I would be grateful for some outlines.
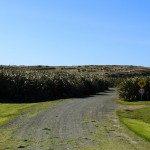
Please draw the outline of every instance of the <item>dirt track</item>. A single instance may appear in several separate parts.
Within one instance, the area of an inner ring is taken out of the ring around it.
[[[16,144],[11,146],[7,145],[7,149],[12,149],[35,150],[73,150],[86,149],[91,148],[91,150],[96,149],[112,149],[117,150],[122,149],[137,149],[139,143],[140,141],[141,147],[138,148],[148,149],[147,144],[139,139],[132,138],[124,133],[122,128],[119,123],[117,118],[114,112],[116,111],[117,105],[115,102],[116,98],[116,93],[113,91],[107,93],[103,94],[96,95],[85,98],[81,98],[71,99],[57,105],[53,107],[50,107],[44,111],[32,117],[28,117],[28,115],[24,115],[21,117],[13,121],[4,128],[12,128],[17,126],[17,130],[14,130],[12,138]]]

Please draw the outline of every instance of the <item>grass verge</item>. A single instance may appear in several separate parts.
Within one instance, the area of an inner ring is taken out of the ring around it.
[[[122,121],[129,129],[133,131],[138,135],[149,141],[150,141],[150,124],[148,123],[146,123],[140,120],[129,119],[127,118],[123,118]]]
[[[132,109],[118,110],[117,113],[119,117],[121,122],[138,135],[149,141],[150,141],[150,114],[149,116],[150,110],[150,106],[148,106],[150,103],[150,102],[146,102],[142,101],[138,102],[128,102],[122,101],[121,103],[125,105],[131,105],[129,106],[134,105],[134,106],[137,105],[144,105],[146,106],[142,108],[138,108],[138,110],[135,106],[136,109]],[[120,104],[120,101],[119,102]]]
[[[28,111],[26,112],[30,113],[30,117],[35,116],[35,115],[49,107],[55,106],[56,104],[69,100],[67,99],[65,100],[61,99],[61,100],[50,101],[46,102],[34,103],[28,103],[14,104],[12,103],[8,104],[0,103],[0,125],[2,125],[13,119],[20,114],[20,113]]]
[[[130,102],[119,99],[118,98],[117,103],[124,105],[150,105],[150,101],[142,101]]]
[[[34,103],[30,104],[0,104],[0,125],[2,125],[11,120],[16,116],[27,109],[27,108],[31,108],[29,107],[33,106],[37,104]]]

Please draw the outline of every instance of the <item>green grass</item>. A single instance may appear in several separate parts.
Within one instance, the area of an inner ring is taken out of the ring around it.
[[[148,123],[146,123],[140,120],[134,119],[123,118],[122,121],[129,129],[133,131],[137,134],[149,141],[150,141],[150,124]]]
[[[56,104],[69,100],[69,99],[64,100],[62,99],[60,100],[51,101],[47,102],[33,103],[28,103],[14,104],[12,103],[8,104],[0,103],[0,125],[2,125],[13,119],[18,115],[23,112],[27,111],[31,112],[29,114],[30,117],[36,116],[35,115],[49,107],[55,106]]]
[[[16,116],[27,109],[28,108],[37,104],[33,103],[29,104],[1,104],[0,102],[0,125],[1,125],[9,121],[10,120],[11,120]]]
[[[119,117],[123,118],[134,119],[140,120],[147,123],[150,123],[150,114],[149,116],[150,111],[150,107],[146,107],[148,108],[144,108],[132,110],[119,110],[118,113]]]
[[[124,105],[150,105],[150,101],[144,101],[130,102],[126,101],[119,99],[118,98],[117,103]]]
[[[149,141],[150,141],[150,114],[149,116],[150,111],[150,107],[145,107],[147,108],[143,108],[131,110],[118,110],[117,113],[119,117],[121,122],[127,126],[127,127],[138,135],[139,135]]]

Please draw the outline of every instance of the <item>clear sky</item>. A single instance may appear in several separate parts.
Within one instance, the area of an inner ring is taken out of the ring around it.
[[[150,66],[150,0],[0,0],[0,64],[5,65],[48,65],[52,66],[67,65],[122,65],[131,65]]]

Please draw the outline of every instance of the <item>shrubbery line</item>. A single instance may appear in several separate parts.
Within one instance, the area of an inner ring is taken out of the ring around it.
[[[87,75],[79,74],[73,74],[65,72],[55,72],[26,71],[10,71],[6,70],[0,72],[0,102],[32,102],[45,101],[63,98],[78,97],[97,93],[108,89],[108,82],[105,80],[96,76],[91,74]]]

